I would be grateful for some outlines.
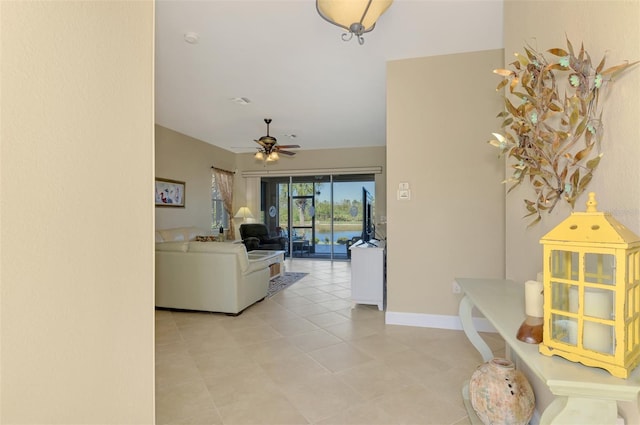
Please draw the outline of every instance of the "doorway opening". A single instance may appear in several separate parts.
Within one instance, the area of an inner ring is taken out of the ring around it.
[[[266,177],[261,177],[261,210],[263,215],[263,221],[271,231],[287,238],[288,242],[287,251],[290,258],[305,258],[339,260],[349,260],[350,245],[362,236],[364,219],[363,211],[362,188],[366,188],[371,193],[375,193],[375,180],[373,174],[361,174]]]

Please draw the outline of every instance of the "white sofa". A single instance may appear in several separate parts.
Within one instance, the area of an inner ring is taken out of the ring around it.
[[[239,314],[249,306],[265,298],[268,290],[270,273],[269,265],[273,263],[275,255],[249,260],[245,246],[241,243],[225,242],[203,242],[195,241],[196,236],[208,234],[199,228],[181,228],[156,231],[155,274],[156,291],[155,298],[157,307],[166,308],[205,311]]]

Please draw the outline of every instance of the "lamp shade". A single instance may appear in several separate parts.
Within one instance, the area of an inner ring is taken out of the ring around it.
[[[394,0],[317,0],[317,9],[320,15],[326,20],[349,31],[354,32],[359,35],[363,33],[371,31],[374,27],[377,20],[389,7]],[[358,32],[352,30],[352,23],[362,24],[362,29]]]
[[[234,218],[240,218],[245,219],[250,218],[254,218],[249,208],[244,206],[240,208],[234,216]]]

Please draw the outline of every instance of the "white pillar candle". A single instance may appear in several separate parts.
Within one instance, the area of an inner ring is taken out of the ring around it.
[[[605,319],[611,319],[613,312],[613,291],[591,288],[584,288],[584,315],[587,316]],[[585,321],[583,325],[583,347],[589,349],[605,353],[611,353],[613,344],[613,326]]]
[[[525,283],[525,312],[527,316],[538,317],[544,317],[543,308],[543,286],[542,282],[530,280]]]
[[[584,288],[584,315],[594,317],[605,319],[611,319],[613,312],[613,291],[593,288]]]
[[[607,354],[612,354],[613,344],[613,327],[608,325],[586,321],[583,322],[583,346],[585,349],[589,349]]]
[[[578,287],[574,285],[572,285],[569,290],[569,311],[572,313],[578,313]]]

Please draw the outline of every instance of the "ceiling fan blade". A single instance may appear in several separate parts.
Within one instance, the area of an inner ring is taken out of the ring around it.
[[[263,142],[264,141],[258,140],[254,140],[254,142],[255,142],[262,146],[262,147],[266,147],[268,145]]]
[[[278,143],[277,147],[281,149],[296,148],[300,148],[300,146],[298,145],[279,145]]]
[[[292,156],[296,154],[297,153],[293,152],[282,150],[278,150],[278,154],[283,154],[285,155]]]

